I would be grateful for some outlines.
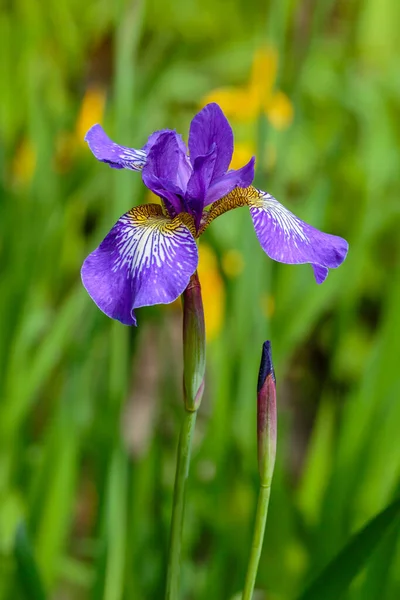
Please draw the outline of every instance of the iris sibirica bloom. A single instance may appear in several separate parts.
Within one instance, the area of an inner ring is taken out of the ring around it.
[[[82,281],[92,299],[106,315],[128,325],[136,324],[134,309],[145,306],[170,303],[183,293],[197,267],[198,261],[197,239],[214,219],[232,208],[248,205],[260,245],[270,258],[288,264],[311,263],[317,283],[322,283],[328,275],[328,269],[338,267],[346,257],[348,245],[344,239],[318,231],[295,216],[269,194],[253,187],[254,159],[238,170],[229,170],[233,152],[233,132],[218,104],[212,103],[204,107],[191,121],[188,145],[189,153],[183,140],[175,131],[163,130],[151,134],[145,146],[138,150],[121,146],[111,141],[99,125],[92,126],[85,138],[96,158],[114,168],[141,171],[144,184],[161,199],[162,205],[148,204],[135,207],[120,218],[97,249],[85,259],[82,269]]]

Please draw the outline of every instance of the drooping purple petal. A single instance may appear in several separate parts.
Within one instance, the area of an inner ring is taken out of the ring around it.
[[[172,302],[183,292],[198,264],[198,253],[196,243],[188,227],[177,218],[172,220],[163,216],[161,206],[150,204],[134,208],[120,218],[97,249],[86,258],[81,271],[82,281],[91,298],[106,315],[127,325],[136,325],[135,308],[157,304],[166,304]]]
[[[206,105],[193,119],[190,126],[189,139],[189,143],[190,159],[193,166],[197,156],[208,155],[214,143],[217,148],[217,154],[214,172],[214,177],[217,178],[225,174],[229,167],[232,158],[233,150],[233,133],[228,121],[219,106],[215,103],[211,103]]]
[[[329,272],[328,268],[318,264],[312,264],[312,266],[315,278],[318,284],[320,284],[324,282],[327,277]]]
[[[348,249],[348,243],[343,238],[321,232],[298,218],[277,201],[273,196],[260,191],[260,197],[250,203],[250,211],[257,236],[262,247],[269,257],[277,261],[289,264],[311,263],[317,283],[321,283],[327,278],[328,268],[335,268],[341,265],[346,257]]]
[[[253,157],[246,165],[239,169],[229,171],[217,179],[214,180],[208,190],[206,196],[204,206],[206,206],[228,194],[236,187],[245,188],[252,184],[254,177],[254,171],[255,157]]]
[[[113,142],[107,135],[99,124],[96,124],[88,131],[85,137],[90,149],[94,155],[99,161],[107,163],[113,168],[120,169],[125,168],[137,171],[141,171],[146,162],[146,152],[141,149],[134,149],[119,145]]]
[[[146,172],[147,173],[143,173],[143,180],[147,188],[162,199],[170,216],[174,217],[184,210],[184,208],[181,197],[181,192],[180,188],[167,179],[159,178]]]

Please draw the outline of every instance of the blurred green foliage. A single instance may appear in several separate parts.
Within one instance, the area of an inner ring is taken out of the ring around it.
[[[267,41],[280,51],[279,87],[292,99],[296,118],[287,132],[274,131],[261,117],[256,132],[241,125],[236,132],[238,141],[257,134],[260,149],[269,145],[277,156],[273,165],[258,168],[257,183],[313,225],[349,239],[349,258],[321,287],[316,286],[310,267],[273,264],[261,251],[245,208],[220,217],[204,237],[221,259],[232,248],[241,252],[245,269],[235,278],[224,278],[226,306],[222,331],[209,345],[206,395],[199,414],[188,494],[184,548],[183,597],[195,600],[230,599],[243,585],[257,491],[255,390],[261,342],[271,338],[276,366],[280,422],[277,465],[257,586],[272,600],[293,599],[345,543],[351,534],[390,502],[400,490],[400,398],[399,124],[400,76],[398,36],[399,0],[300,0],[228,2],[144,1],[17,0],[3,3],[0,15],[1,59],[0,316],[0,600],[42,597],[40,585],[28,595],[21,583],[19,552],[13,553],[17,531],[24,522],[32,547],[22,553],[30,567],[33,554],[49,597],[101,600],[162,598],[177,438],[182,409],[180,313],[168,307],[139,310],[137,330],[109,321],[94,305],[80,286],[79,269],[86,254],[96,246],[119,215],[146,198],[140,176],[130,172],[116,172],[96,162],[75,131],[86,90],[94,84],[107,92],[105,128],[117,142],[139,148],[153,130],[167,125],[184,133],[203,96],[216,87],[246,83],[255,50]],[[400,597],[400,549],[397,529],[389,532],[345,597],[349,600],[394,600]]]

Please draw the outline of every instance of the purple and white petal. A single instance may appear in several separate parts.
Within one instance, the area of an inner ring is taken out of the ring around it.
[[[206,206],[228,194],[236,187],[245,188],[252,184],[254,177],[254,171],[255,157],[253,157],[246,165],[239,169],[230,171],[213,181],[207,192],[204,206]]]
[[[301,220],[289,211],[270,194],[260,191],[259,198],[255,198],[249,203],[250,211],[257,236],[262,247],[269,257],[282,263],[293,264],[311,263],[317,283],[322,283],[327,277],[328,269],[340,266],[346,257],[348,250],[348,243],[343,238],[321,232]]]
[[[112,168],[121,169],[125,168],[136,171],[141,171],[146,163],[146,152],[142,149],[133,149],[114,143],[107,135],[100,124],[96,124],[86,134],[85,139],[95,157],[100,161],[109,164]]]
[[[106,315],[127,325],[136,325],[134,309],[144,306],[171,303],[183,292],[197,267],[198,261],[197,245],[189,228],[177,218],[172,220],[163,216],[161,206],[150,204],[133,208],[120,218],[97,249],[88,256],[83,264],[81,272],[83,284],[91,297],[97,305]]]
[[[193,166],[197,157],[207,155],[215,143],[217,149],[217,155],[214,172],[214,177],[217,178],[225,174],[229,167],[232,158],[233,150],[233,133],[228,121],[219,106],[215,103],[211,103],[206,105],[193,119],[190,126],[189,139],[188,146],[189,144],[190,159]]]

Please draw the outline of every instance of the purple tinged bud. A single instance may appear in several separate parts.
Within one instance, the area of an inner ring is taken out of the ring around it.
[[[263,386],[267,377],[271,374],[276,384],[275,372],[272,361],[271,348],[271,344],[269,340],[263,343],[261,362],[259,372],[258,381],[257,392],[259,392]]]
[[[276,388],[275,372],[273,367],[270,341],[266,341],[263,345],[261,361],[258,380],[257,394],[257,424],[258,446],[258,458],[259,472],[262,486],[267,487],[271,485],[272,477],[275,463],[276,451],[277,429]]]

